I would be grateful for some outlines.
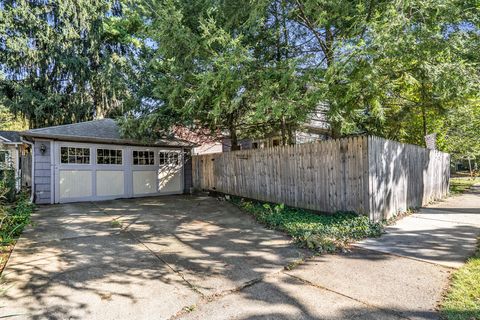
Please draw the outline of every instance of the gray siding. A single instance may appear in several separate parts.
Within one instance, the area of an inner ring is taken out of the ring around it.
[[[51,181],[51,159],[52,145],[50,141],[35,140],[34,145],[34,158],[35,164],[34,181],[35,203],[42,204],[47,204],[51,202],[51,194],[52,190]],[[46,152],[42,154],[39,147],[44,143],[47,148]]]
[[[184,169],[183,167],[184,173],[184,193],[190,193],[190,188],[193,187],[192,168],[192,162],[191,151],[189,150],[185,150],[185,156]]]
[[[242,150],[245,150],[252,149],[252,143],[253,143],[252,139],[240,139],[239,141],[238,139],[238,144]],[[222,147],[223,151],[221,152],[227,152],[231,151],[231,139],[224,138],[222,142]]]

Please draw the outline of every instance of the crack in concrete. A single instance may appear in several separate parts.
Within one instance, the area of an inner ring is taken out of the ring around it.
[[[444,265],[437,263],[425,260],[418,258],[408,256],[386,251],[382,251],[382,250],[364,247],[360,244],[352,244],[351,246],[357,249],[362,250],[374,252],[392,256],[394,257],[406,259],[422,263],[433,265],[440,268],[448,269],[449,271],[453,271],[458,269],[459,268]]]
[[[253,286],[262,282],[268,278],[273,278],[277,275],[281,274],[283,272],[283,268],[277,271],[267,274],[261,277],[255,278],[251,280],[245,282],[238,286],[234,288],[221,291],[207,296],[203,296],[201,300],[194,305],[186,306],[169,318],[169,320],[173,320],[178,319],[184,315],[194,311],[187,310],[192,307],[195,309],[201,306],[203,306],[216,301],[231,294],[238,293],[245,289]]]
[[[394,315],[403,319],[411,320],[411,318],[407,317],[396,311],[379,307],[373,304],[368,303],[354,297],[347,295],[326,287],[313,283],[300,277],[289,274],[285,272],[282,273],[310,286],[323,290],[339,295],[362,304],[370,308],[376,309],[386,313]]]
[[[191,290],[198,294],[202,297],[204,297],[204,295],[200,290],[196,288],[196,286],[186,279],[184,275],[179,271],[177,270],[166,261],[158,254],[154,252],[151,248],[144,243],[130,231],[123,228],[120,230],[126,233],[136,241],[146,248],[156,259],[160,261],[176,274],[184,281]],[[98,208],[101,212],[108,216],[110,215],[104,210],[104,209],[100,207],[95,203],[93,203],[94,206]]]
[[[238,293],[247,288],[251,287],[260,283],[267,279],[274,279],[281,274],[285,274],[284,271],[286,270],[290,271],[295,269],[299,266],[303,264],[310,259],[316,255],[311,256],[305,257],[300,260],[295,260],[295,263],[292,268],[292,261],[276,271],[275,271],[253,279],[245,282],[238,286],[234,288],[221,291],[207,296],[203,296],[201,300],[197,303],[193,305],[186,306],[169,318],[169,320],[174,320],[178,319],[184,315],[194,311],[197,307],[203,306],[216,301],[231,294]]]
[[[80,238],[98,237],[98,235],[80,235],[78,236],[66,237],[62,237],[54,239],[38,241],[34,241],[26,240],[29,245],[43,244],[47,244],[53,242],[60,242],[69,240],[82,239]],[[114,235],[118,235],[120,234],[120,230],[114,232],[102,231],[108,233],[108,236]]]
[[[161,255],[154,252],[151,248],[132,233],[129,229],[136,222],[130,222],[128,227],[121,227],[121,231],[125,232],[136,241],[146,248],[153,256],[164,264],[177,275],[181,277],[191,290],[200,295],[200,300],[196,303],[192,305],[187,305],[170,317],[169,320],[176,320],[202,306],[209,304],[229,295],[239,293],[245,289],[261,283],[266,279],[274,279],[283,274],[295,279],[303,283],[321,290],[324,290],[362,304],[369,308],[379,310],[385,313],[394,315],[402,319],[411,320],[411,319],[396,311],[382,308],[348,295],[336,291],[332,289],[315,284],[300,277],[285,272],[285,268],[289,267],[289,271],[305,263],[310,257],[306,257],[299,263],[295,263],[294,268],[291,268],[291,262],[275,272],[269,273],[260,277],[249,280],[231,289],[224,290],[210,295],[206,295],[187,279],[181,271],[177,270],[161,257]],[[372,251],[407,259],[415,260],[423,263],[427,263],[449,269],[453,269],[430,262],[376,250],[360,247],[354,244],[353,247],[363,250]],[[93,203],[104,215],[111,216],[104,209]]]
[[[412,215],[413,218],[420,219],[428,220],[433,221],[445,222],[457,224],[463,225],[467,225],[480,226],[480,224],[474,223],[470,223],[472,222],[467,223],[460,221],[449,220],[443,219],[437,219],[428,217],[424,217]],[[467,213],[465,214],[476,215],[475,213],[474,213]],[[428,210],[428,207],[427,208]]]

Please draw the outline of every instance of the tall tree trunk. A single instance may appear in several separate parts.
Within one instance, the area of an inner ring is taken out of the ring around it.
[[[229,126],[228,128],[230,137],[231,145],[231,151],[240,150],[240,146],[238,144],[238,138],[236,128],[234,123],[233,116],[229,116]]]
[[[331,133],[331,137],[335,139],[337,139],[341,137],[341,123],[338,121],[331,121],[330,124],[331,130],[330,128]]]
[[[286,145],[288,144],[287,137],[287,129],[286,125],[285,116],[282,116],[281,123],[281,133],[282,145]]]
[[[327,67],[330,67],[333,63],[334,61],[333,52],[334,36],[332,31],[331,30],[330,26],[327,26],[326,30],[325,31],[325,47],[324,52],[326,59],[327,63]]]
[[[291,125],[288,125],[287,128],[287,143],[288,145],[292,145],[295,144],[294,137],[294,131]]]
[[[424,138],[427,134],[427,124],[426,113],[426,109],[424,104],[422,104],[422,116],[423,134]],[[425,146],[426,148],[426,140],[424,139]]]
[[[284,42],[285,42],[284,47],[284,57],[287,61],[289,58],[289,49],[288,51],[289,45],[289,30],[287,26],[287,11],[286,7],[287,5],[285,0],[282,0],[281,4],[282,8],[282,23]]]
[[[230,135],[231,147],[231,151],[233,151],[240,150],[240,146],[238,144],[238,138],[235,129],[230,129],[229,131]]]
[[[277,62],[280,62],[281,60],[281,39],[280,32],[281,34],[280,25],[278,14],[278,4],[275,3],[274,21],[275,25],[276,43],[276,56],[275,58]]]
[[[426,109],[427,97],[424,80],[423,73],[422,75],[421,90],[420,95],[421,93],[421,99],[420,103],[421,103],[422,123],[423,130],[424,142],[425,147],[427,147],[425,137],[427,134],[427,120]]]

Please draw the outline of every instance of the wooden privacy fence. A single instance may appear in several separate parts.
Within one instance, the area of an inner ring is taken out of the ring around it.
[[[297,145],[194,156],[192,160],[193,170],[193,185],[195,189],[212,190],[234,195],[324,212],[353,211],[363,214],[367,214],[374,220],[390,217],[396,213],[426,204],[433,200],[442,198],[448,194],[449,178],[449,154],[371,136],[359,136]]]

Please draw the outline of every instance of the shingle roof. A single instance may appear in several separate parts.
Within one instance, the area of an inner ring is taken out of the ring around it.
[[[21,142],[21,137],[18,131],[0,131],[0,137],[1,137],[13,143],[17,143]]]
[[[25,132],[31,134],[66,135],[88,137],[99,137],[113,139],[121,139],[117,124],[114,119],[103,119],[71,124],[48,127],[36,129],[29,130]]]
[[[78,123],[29,130],[21,133],[21,135],[27,137],[48,138],[67,141],[90,142],[94,142],[120,144],[141,145],[162,146],[185,147],[190,147],[192,144],[183,140],[177,139],[164,139],[148,142],[122,138],[119,127],[114,119],[102,119]]]

